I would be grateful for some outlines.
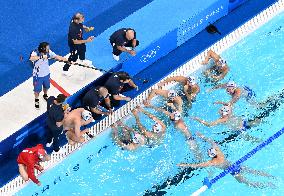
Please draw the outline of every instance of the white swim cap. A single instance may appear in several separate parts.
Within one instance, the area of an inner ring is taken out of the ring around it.
[[[132,137],[132,142],[136,144],[139,144],[143,143],[144,139],[144,137],[140,134],[136,132],[135,131]]]
[[[235,87],[233,88],[237,87],[236,83],[233,81],[229,81],[226,85],[226,87]]]
[[[181,113],[177,111],[176,111],[172,114],[174,114],[174,121],[176,121],[180,120],[182,116],[181,117]]]
[[[196,83],[196,78],[193,76],[189,76],[188,79],[190,84],[195,85]]]
[[[82,115],[81,115],[84,120],[87,121],[91,118],[92,118],[92,113],[90,111],[86,110],[85,109],[82,113]]]
[[[155,123],[152,127],[153,132],[158,133],[161,131],[162,131],[162,127],[159,123]]]
[[[232,109],[228,106],[222,106],[220,110],[223,116],[224,115],[228,115],[231,110]]]
[[[171,99],[177,96],[177,94],[175,90],[169,90],[168,94],[168,98]]]
[[[216,149],[212,148],[210,148],[209,150],[208,148],[208,153],[209,157],[213,158],[217,156],[217,152]]]

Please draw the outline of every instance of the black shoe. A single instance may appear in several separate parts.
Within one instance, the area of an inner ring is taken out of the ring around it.
[[[37,109],[41,108],[40,107],[39,99],[35,99],[35,108]]]
[[[47,102],[48,97],[48,96],[49,95],[45,94],[44,93],[43,97]]]

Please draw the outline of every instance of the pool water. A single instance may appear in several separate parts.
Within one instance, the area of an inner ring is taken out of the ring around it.
[[[43,186],[39,187],[30,183],[16,195],[117,195],[129,196],[136,195],[188,195],[202,186],[202,182],[205,177],[213,178],[223,170],[213,168],[199,169],[194,170],[190,168],[184,169],[177,167],[176,163],[187,162],[196,162],[182,134],[169,123],[166,118],[152,110],[148,110],[162,118],[167,124],[166,136],[161,144],[152,148],[143,147],[134,152],[122,150],[112,142],[110,128],[106,131],[64,160],[58,165],[39,176]],[[284,67],[280,65],[284,65],[284,27],[280,26],[284,23],[284,14],[281,14],[265,25],[220,55],[229,63],[230,73],[223,81],[234,80],[237,84],[248,86],[254,90],[257,101],[263,101],[269,96],[273,97],[284,88]],[[255,189],[239,183],[232,176],[227,175],[216,183],[203,195],[284,195],[284,166],[283,162],[284,158],[284,135],[245,162],[246,166],[273,174],[277,179],[270,179],[262,177],[255,177],[249,174],[246,176],[251,180],[265,182],[272,181],[278,188]],[[220,106],[212,104],[216,101],[228,101],[230,97],[222,90],[218,90],[209,94],[204,91],[213,85],[204,82],[199,71],[196,75],[201,79],[201,92],[185,118],[186,123],[194,134],[198,130],[207,136],[221,143],[221,148],[224,152],[228,160],[234,162],[258,145],[259,143],[244,140],[239,136],[231,141],[225,139],[233,132],[225,126],[219,126],[208,128],[190,119],[190,116],[197,116],[209,121],[215,120],[219,117],[217,112]],[[284,110],[283,104],[276,110],[271,111],[268,117],[263,120],[260,125],[249,130],[248,133],[259,138],[266,139],[284,126],[283,122]],[[236,105],[234,112],[238,116],[250,117],[262,112],[245,101],[241,99]],[[204,154],[204,160],[209,160],[205,153],[209,145],[197,138],[201,150]],[[149,121],[145,116],[140,115],[143,123],[147,124],[146,127],[150,128],[153,122]],[[133,116],[124,121],[131,127],[135,122]]]

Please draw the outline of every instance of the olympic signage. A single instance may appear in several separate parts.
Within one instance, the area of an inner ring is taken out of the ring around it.
[[[204,11],[197,14],[193,17],[192,18],[183,20],[179,27],[178,28],[177,41],[178,39],[178,46],[182,44],[192,37],[194,36],[201,31],[207,26],[211,23],[215,22],[215,21],[224,16],[228,13],[229,0],[219,0],[213,4],[205,10]]]
[[[177,29],[175,29],[175,30],[168,33],[156,41],[151,43],[149,46],[142,50],[137,52],[137,55],[124,62],[122,66],[122,70],[127,72],[132,76],[133,76],[141,71],[159,59],[164,56],[177,47],[176,42],[177,44]],[[142,47],[143,42],[141,46]]]

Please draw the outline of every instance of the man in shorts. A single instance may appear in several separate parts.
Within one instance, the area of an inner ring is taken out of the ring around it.
[[[39,95],[42,90],[42,86],[44,94],[43,97],[46,101],[48,99],[48,95],[47,94],[50,87],[50,74],[49,63],[49,59],[53,59],[61,61],[68,61],[64,57],[57,55],[53,52],[50,49],[49,43],[45,42],[41,42],[43,43],[40,43],[37,50],[32,51],[31,55],[29,60],[34,64],[33,73],[33,83],[34,87],[35,103],[35,108],[38,109],[40,108]]]

